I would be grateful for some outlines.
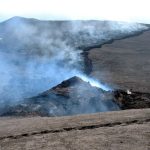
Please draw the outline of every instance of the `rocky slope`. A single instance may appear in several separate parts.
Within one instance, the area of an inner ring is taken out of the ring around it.
[[[1,112],[1,116],[31,116],[35,115],[46,116],[57,116],[72,115],[79,114],[100,112],[107,111],[117,110],[120,108],[113,101],[113,93],[104,91],[99,88],[91,86],[90,83],[84,81],[78,77],[72,77],[47,91],[44,92],[35,97],[29,98],[30,99],[25,99],[18,104],[14,106],[10,106],[4,107],[2,111]]]
[[[77,77],[73,77],[48,90],[42,93],[37,96],[27,99],[25,99],[18,104],[10,106],[8,105],[1,110],[1,116],[56,116],[61,116],[81,114],[88,114],[97,112],[114,111],[114,110],[131,109],[150,108],[150,93],[145,93],[130,91],[129,90],[125,91],[121,90],[109,91],[105,91],[99,88],[93,86],[88,82],[83,81],[81,78]]]

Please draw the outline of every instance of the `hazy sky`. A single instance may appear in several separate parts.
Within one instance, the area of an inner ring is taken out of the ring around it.
[[[141,22],[145,22],[150,23],[150,0],[0,0],[0,21],[4,20],[13,16],[19,16],[30,17],[47,20],[54,19],[52,20],[59,19],[97,19],[102,20],[106,19],[115,20],[126,21]]]

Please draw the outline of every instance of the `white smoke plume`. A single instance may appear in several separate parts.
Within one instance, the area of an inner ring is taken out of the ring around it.
[[[1,23],[0,24],[0,77],[1,81],[0,88],[0,102],[1,104],[6,102],[6,100],[12,103],[16,100],[18,100],[33,96],[58,84],[62,81],[69,78],[73,76],[78,76],[82,78],[82,79],[91,83],[91,85],[96,86],[103,89],[107,91],[112,89],[88,77],[83,74],[84,60],[81,54],[84,49],[90,46],[101,44],[112,39],[129,35],[141,30],[145,30],[147,27],[143,25],[137,24],[132,24],[112,22],[82,21],[55,21],[41,21],[33,19],[18,18],[14,18]]]
[[[89,77],[83,74],[77,74],[78,78],[79,77],[84,81],[90,83],[91,86],[97,87],[105,91],[112,91],[112,89],[107,85],[103,83],[99,83],[101,82],[97,80]]]

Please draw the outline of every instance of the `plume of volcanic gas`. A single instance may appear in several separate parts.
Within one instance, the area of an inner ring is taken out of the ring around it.
[[[80,78],[75,76],[65,81],[64,81],[58,85],[42,93],[37,96],[27,99],[26,99],[21,103],[14,106],[8,107],[6,107],[4,111],[1,114],[1,116],[27,116],[31,115],[50,116],[57,116],[72,115],[90,113],[101,112],[108,111],[119,110],[119,108],[117,104],[113,101],[113,94],[111,91],[107,91],[103,90],[102,89],[97,87],[91,81],[92,85],[90,83],[90,79],[89,82],[84,81]]]
[[[113,39],[124,37],[128,35],[132,35],[143,30],[147,29],[147,27],[143,25],[138,24],[118,23],[116,22],[98,21],[42,21],[34,19],[28,19],[19,17],[15,17],[1,23],[0,24],[0,76],[1,80],[0,89],[0,107],[3,107],[5,105],[14,105],[19,101],[25,98],[34,96],[43,91],[58,84],[64,80],[77,75],[86,81],[88,81],[93,85],[100,87],[105,90],[109,90],[108,87],[96,82],[92,79],[90,79],[82,75],[85,66],[83,57],[81,54],[84,50],[90,47],[95,45],[99,45]]]
[[[65,81],[64,81],[56,86],[34,97],[28,98],[30,99],[25,99],[21,102],[16,104],[16,105],[6,107],[2,110],[0,111],[0,115],[3,116],[60,116],[71,115],[91,113],[109,111],[117,110],[122,109],[129,109],[150,108],[150,93],[145,93],[137,92],[130,90],[125,91],[123,90],[106,91],[101,89],[94,86],[91,86],[90,81],[88,82],[83,81],[81,78],[75,76]]]

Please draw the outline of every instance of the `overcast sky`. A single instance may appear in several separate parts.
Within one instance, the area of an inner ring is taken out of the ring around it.
[[[118,20],[122,21],[141,22],[150,23],[150,0],[0,0],[0,21],[2,21],[11,17],[16,16],[21,16],[25,17],[36,18],[46,20],[73,19],[88,19],[109,20]]]

